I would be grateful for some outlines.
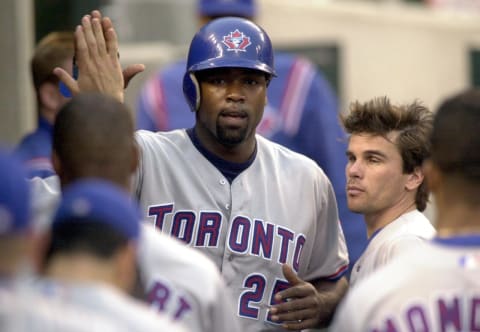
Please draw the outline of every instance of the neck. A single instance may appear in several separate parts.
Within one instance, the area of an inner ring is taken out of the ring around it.
[[[109,284],[118,287],[115,274],[115,269],[105,260],[101,260],[85,254],[71,254],[65,255],[61,254],[57,254],[47,266],[46,275],[55,279],[67,282],[78,283],[87,282]]]
[[[480,207],[468,205],[463,202],[450,202],[448,206],[438,205],[437,203],[437,216],[435,225],[439,236],[449,236],[469,234],[475,233],[480,234]]]
[[[392,207],[379,211],[369,214],[365,214],[364,217],[367,228],[367,237],[369,238],[377,231],[382,228],[391,223],[402,215],[412,211],[416,210],[416,206],[414,201],[403,201],[398,204]]]
[[[50,124],[53,125],[54,123],[57,112],[53,110],[48,109],[44,107],[41,107],[39,111],[40,116]]]
[[[226,161],[234,163],[243,163],[248,161],[254,152],[256,145],[256,141],[255,134],[245,138],[241,143],[234,145],[226,145],[222,144],[214,137],[204,133],[203,131],[196,127],[195,126],[194,134],[200,143],[202,147],[211,153],[220,158]]]

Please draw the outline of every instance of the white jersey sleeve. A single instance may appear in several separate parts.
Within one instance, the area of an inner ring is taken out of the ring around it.
[[[141,238],[139,244],[139,261],[142,278],[146,284],[148,301],[159,311],[184,324],[192,332],[206,332],[241,331],[236,321],[231,297],[217,268],[210,259],[198,251],[188,247],[180,241],[161,232],[151,225],[144,224],[141,230]]]

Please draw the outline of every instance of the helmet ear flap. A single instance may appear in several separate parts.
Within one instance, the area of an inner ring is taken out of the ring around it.
[[[201,100],[200,87],[198,81],[193,73],[186,72],[184,76],[183,81],[183,89],[184,95],[190,108],[193,113],[198,110],[200,106],[200,98]]]

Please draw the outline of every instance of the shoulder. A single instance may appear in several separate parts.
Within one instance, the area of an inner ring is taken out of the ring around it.
[[[286,147],[261,136],[261,135],[256,134],[257,144],[257,158],[265,162],[269,162],[273,164],[272,166],[279,167],[283,170],[288,171],[296,171],[301,172],[298,174],[308,174],[311,176],[318,176],[322,178],[327,176],[325,174],[318,164],[312,159],[300,153],[294,151]]]
[[[429,240],[435,236],[436,232],[434,228],[426,217],[420,212],[415,210],[401,216],[383,229],[379,234],[376,249],[378,257],[383,261],[387,261],[399,255],[410,248],[417,248],[420,246],[424,246],[427,240]]]
[[[424,214],[417,210],[415,210],[402,215],[394,222],[396,229],[397,227],[399,237],[415,237],[423,239],[431,239],[436,233],[435,229],[431,223]]]
[[[223,280],[218,269],[211,259],[201,252],[185,245],[185,244],[174,238],[157,230],[152,225],[142,224],[141,235],[139,246],[139,258],[141,267],[148,275],[157,274],[162,277],[175,279],[175,283],[187,288],[194,288],[201,289],[203,296],[210,298],[214,298],[219,286],[223,287]],[[191,281],[195,280],[194,285]]]
[[[14,292],[0,291],[0,302],[9,304],[0,306],[0,310],[2,331],[17,331],[22,326],[32,332],[41,331],[62,332],[60,331],[83,332],[91,331],[106,332],[110,331],[114,332],[127,331],[115,320],[88,309],[84,309],[58,298],[46,297],[32,287],[23,285],[20,288],[16,287]],[[12,328],[16,325],[17,329],[9,329],[9,325]],[[25,328],[20,331],[27,331]]]
[[[70,284],[66,289],[67,295],[71,297],[75,303],[85,308],[99,312],[116,319],[121,324],[129,331],[152,331],[182,331],[180,328],[176,329],[177,325],[173,322],[164,314],[151,309],[147,304],[129,296],[113,286],[105,284]]]
[[[16,153],[22,158],[28,157],[32,157],[31,154],[49,155],[51,150],[52,138],[50,134],[38,128],[37,130],[24,136],[16,148]]]
[[[137,142],[141,148],[153,148],[166,147],[170,146],[173,147],[178,145],[187,144],[190,142],[188,135],[184,129],[178,129],[174,130],[165,132],[164,131],[158,132],[153,132],[145,130],[136,130],[135,137]]]

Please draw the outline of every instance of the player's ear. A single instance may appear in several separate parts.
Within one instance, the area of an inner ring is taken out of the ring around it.
[[[61,107],[64,101],[59,91],[58,86],[50,82],[44,82],[39,88],[39,96],[41,103],[47,110],[51,110],[55,112]]]
[[[421,185],[424,180],[424,175],[423,170],[421,166],[418,166],[414,168],[413,172],[408,175],[408,178],[406,183],[405,186],[408,191],[412,191],[416,189]]]

